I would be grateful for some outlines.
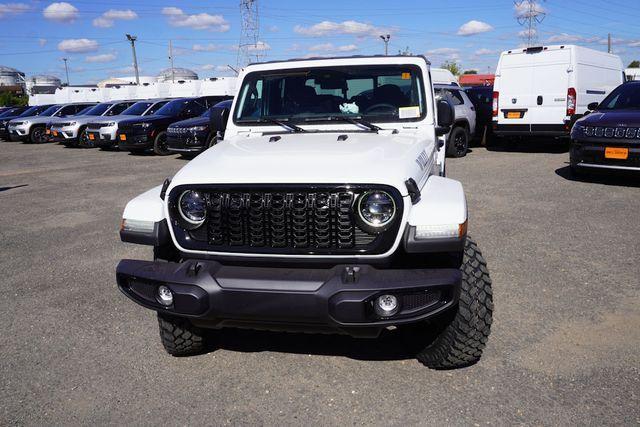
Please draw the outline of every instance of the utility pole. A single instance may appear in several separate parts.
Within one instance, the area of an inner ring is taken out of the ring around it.
[[[68,66],[67,64],[68,58],[62,58],[63,62],[64,61],[66,77],[67,82],[67,86],[69,86],[69,77]]]
[[[169,43],[169,54],[170,64],[171,68],[172,82],[175,83],[175,78],[174,63],[172,45],[172,40],[170,40]]]
[[[611,33],[608,33],[608,53],[612,53],[612,44]]]
[[[259,23],[258,0],[240,0],[241,34],[240,41],[238,46],[236,68],[241,69],[251,62],[259,62],[264,55],[263,46],[260,42],[259,37]]]
[[[390,39],[390,35],[388,34],[386,35],[380,35],[380,37],[383,41],[385,44],[385,56],[388,56],[388,44]]]
[[[138,38],[129,34],[126,34],[127,39],[130,41],[132,49],[133,59],[134,71],[135,69],[136,84],[138,85],[140,84],[139,77],[139,73],[137,59],[135,47],[135,42]]]
[[[537,24],[543,23],[542,22],[547,15],[537,1],[533,0],[516,0],[514,2],[516,9],[516,18],[519,24],[526,27],[523,38],[526,38],[528,47],[531,47],[537,40]]]

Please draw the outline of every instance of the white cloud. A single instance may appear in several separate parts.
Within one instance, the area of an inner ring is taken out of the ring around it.
[[[85,59],[85,62],[90,63],[105,63],[114,61],[116,58],[116,54],[114,53],[108,53],[106,54],[100,54],[87,56]]]
[[[451,48],[446,47],[442,48],[438,48],[426,51],[427,55],[443,55],[456,54],[460,52],[460,50],[456,48]]]
[[[342,52],[342,53],[355,51],[359,49],[358,45],[352,44],[345,45],[339,46],[335,46],[331,43],[322,43],[324,44],[319,44],[309,47],[309,51],[314,52]]]
[[[640,47],[640,41],[632,41],[627,45],[630,47]]]
[[[0,3],[0,19],[6,16],[11,15],[15,15],[23,13],[31,9],[30,5],[23,3]]]
[[[222,15],[212,15],[204,13],[189,15],[184,13],[182,9],[175,7],[164,7],[161,11],[162,14],[166,16],[170,25],[176,27],[187,27],[199,30],[209,30],[219,32],[225,32],[230,29],[230,25],[224,18]]]
[[[99,17],[94,19],[92,22],[95,27],[105,28],[109,28],[114,25],[116,20],[130,20],[137,19],[138,17],[137,13],[129,9],[123,10],[110,9]]]
[[[46,45],[47,41],[47,39],[43,38],[39,38],[38,41],[39,46],[42,47]]]
[[[56,2],[51,4],[43,10],[43,14],[46,19],[53,21],[66,23],[70,23],[76,20],[78,16],[79,10],[75,7],[69,3],[65,2]]]
[[[267,29],[269,32],[277,32],[279,31],[279,27],[275,25],[271,25],[273,26],[268,26]]]
[[[93,52],[98,50],[99,46],[97,41],[83,38],[84,39],[68,39],[61,41],[58,45],[58,50],[69,53],[82,53]]]
[[[541,6],[537,1],[533,0],[525,1],[519,3],[515,3],[514,6],[515,15],[520,18],[526,18],[537,15],[537,14],[546,13],[546,9]]]
[[[532,28],[531,30],[522,30],[518,32],[518,36],[522,38],[526,38],[530,36],[528,35],[531,35],[531,37],[536,37],[538,33],[537,30]]]
[[[565,33],[561,33],[548,37],[546,40],[547,43],[592,43],[601,41],[599,37],[586,37],[578,35],[571,34]],[[623,39],[618,39],[617,38],[618,42],[623,42]],[[604,42],[605,45],[607,41],[606,38],[601,40],[605,41]]]
[[[212,44],[208,44],[204,45],[200,44],[195,44],[192,46],[192,50],[198,52],[209,52],[218,50],[223,46]]]
[[[492,55],[497,53],[497,51],[488,49],[486,48],[480,48],[474,52],[474,55],[477,56]]]
[[[475,20],[471,20],[460,27],[457,32],[457,35],[464,36],[468,36],[488,32],[494,29],[492,26],[487,23],[480,21]]]
[[[267,43],[262,41],[258,41],[255,45],[251,45],[247,46],[247,50],[250,52],[257,52],[269,50],[271,49],[271,46]]]
[[[339,23],[331,21],[324,21],[306,28],[297,24],[294,28],[294,32],[307,36],[318,37],[329,35],[342,34],[351,35],[360,37],[369,36],[377,36],[382,34],[393,33],[394,31],[388,28],[376,27],[370,24],[351,20]]]

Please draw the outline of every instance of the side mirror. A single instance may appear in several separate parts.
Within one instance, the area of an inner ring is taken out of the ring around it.
[[[598,102],[593,102],[588,104],[587,108],[589,111],[593,111],[596,110],[599,104]]]
[[[441,136],[447,134],[454,122],[455,116],[455,110],[452,104],[448,100],[444,99],[439,99],[437,102],[437,117],[436,136]]]
[[[211,113],[210,120],[211,130],[222,133],[225,131],[230,112],[229,108],[214,108]]]

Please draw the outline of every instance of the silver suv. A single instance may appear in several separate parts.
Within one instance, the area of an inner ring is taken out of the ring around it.
[[[473,104],[465,92],[464,89],[456,85],[434,85],[434,91],[437,96],[444,96],[454,105],[455,111],[455,123],[447,137],[447,145],[446,152],[449,157],[465,157],[469,147],[469,142],[474,136],[476,124],[476,112]]]

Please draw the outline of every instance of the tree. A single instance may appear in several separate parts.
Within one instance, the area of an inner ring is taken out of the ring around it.
[[[636,60],[633,60],[628,66],[628,68],[640,68],[640,61]]]
[[[478,74],[477,70],[466,70],[462,73],[465,75],[467,75],[474,74],[472,75]]]
[[[446,61],[441,65],[441,69],[442,68],[449,70],[452,74],[456,76],[460,75],[461,71],[460,66],[454,61]]]
[[[0,92],[0,106],[24,106],[28,104],[28,97],[24,95],[20,95],[9,92]]]

